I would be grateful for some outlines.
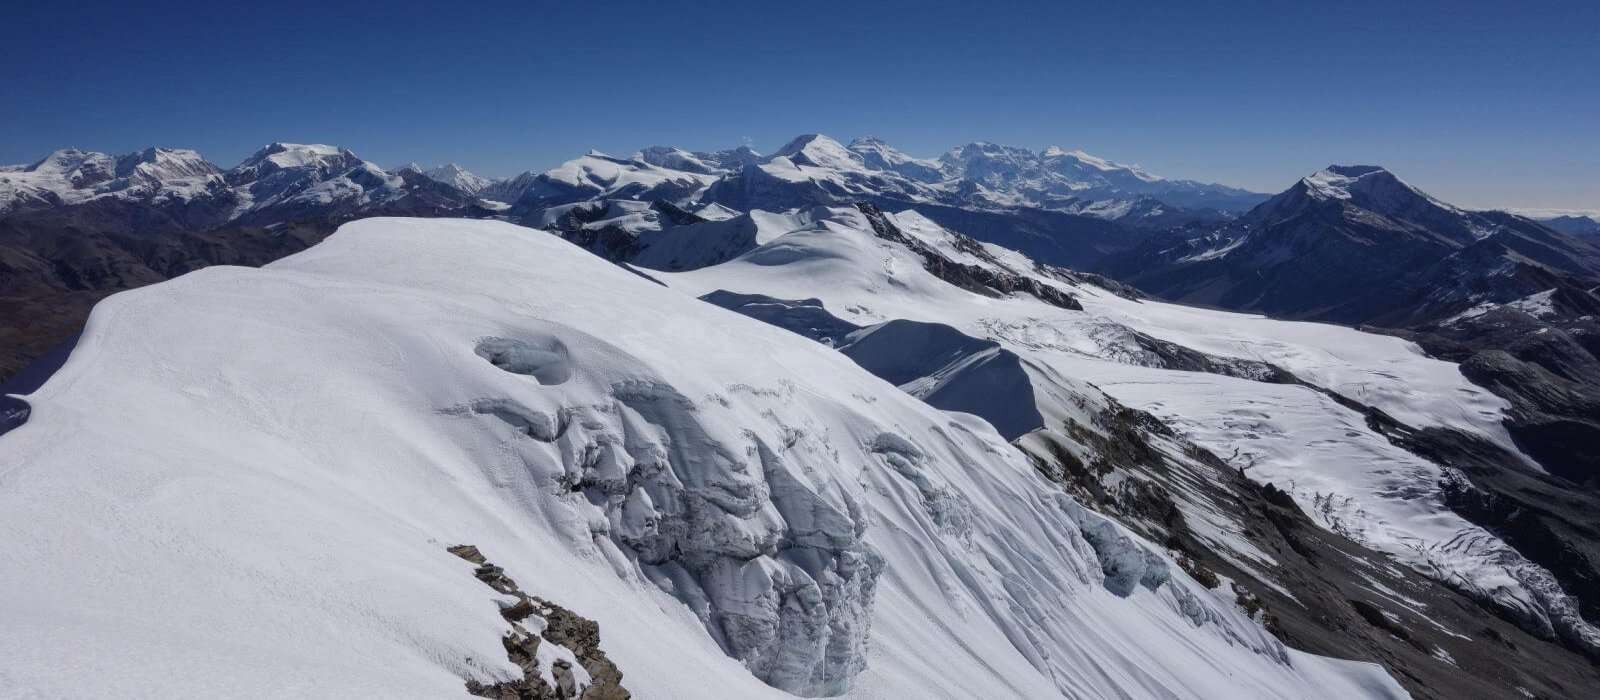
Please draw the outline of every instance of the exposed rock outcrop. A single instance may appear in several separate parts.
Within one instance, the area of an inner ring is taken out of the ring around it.
[[[632,695],[621,683],[623,675],[600,648],[600,633],[596,623],[552,602],[528,595],[499,567],[489,562],[474,545],[458,545],[447,548],[451,553],[476,565],[474,576],[498,593],[511,597],[510,601],[500,600],[502,617],[510,624],[511,631],[501,639],[509,659],[524,671],[523,679],[488,684],[471,679],[465,684],[472,695],[498,700],[627,700]]]

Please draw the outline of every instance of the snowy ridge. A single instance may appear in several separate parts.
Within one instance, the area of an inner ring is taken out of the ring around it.
[[[347,225],[324,244],[260,270],[216,267],[103,301],[67,365],[32,397],[33,418],[1,439],[0,552],[25,566],[0,568],[8,635],[0,635],[0,672],[12,687],[39,694],[344,693],[426,698],[462,694],[464,681],[514,678],[498,639],[507,629],[492,598],[445,546],[472,540],[532,592],[597,620],[629,687],[653,697],[699,697],[708,685],[738,697],[779,696],[772,688],[853,696],[1403,696],[1375,665],[1332,661],[1286,649],[1257,625],[1206,595],[1159,551],[1063,495],[983,421],[938,411],[866,374],[838,352],[644,280],[547,235],[497,222],[371,219]],[[832,221],[776,239],[733,266],[803,260],[801,241],[856,241]],[[61,657],[87,672],[59,674]]]

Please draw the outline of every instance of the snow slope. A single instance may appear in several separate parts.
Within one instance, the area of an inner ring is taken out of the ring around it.
[[[660,278],[701,295],[717,290],[787,299],[815,298],[846,321],[864,326],[900,319],[949,325],[974,338],[987,338],[1061,378],[1045,382],[1087,382],[1125,404],[1157,414],[1255,479],[1281,486],[1324,526],[1503,607],[1536,628],[1592,648],[1600,644],[1600,633],[1577,616],[1576,601],[1563,593],[1552,576],[1488,532],[1453,513],[1442,501],[1443,469],[1398,448],[1367,426],[1362,417],[1312,388],[1171,369],[1136,340],[1139,333],[1226,359],[1270,362],[1311,383],[1381,409],[1408,425],[1449,427],[1481,436],[1519,455],[1500,422],[1507,403],[1465,380],[1454,364],[1429,359],[1413,343],[1332,325],[1273,321],[1262,317],[1123,298],[1092,285],[1073,286],[1040,271],[1021,254],[984,244],[981,257],[937,225],[912,211],[889,216],[899,229],[958,262],[1027,274],[1077,295],[1084,311],[1065,310],[1023,295],[992,299],[937,280],[908,249],[873,236],[871,224],[853,207],[812,211],[807,224],[725,264]],[[1081,393],[1082,388],[1034,382],[1042,414],[1057,410],[1045,402],[1052,393]],[[1217,542],[1251,559],[1249,542]],[[996,393],[990,401],[1016,400],[1014,395]]]
[[[464,696],[463,679],[496,680],[516,675],[498,641],[507,628],[490,593],[445,546],[476,544],[529,591],[599,621],[603,645],[637,697],[776,697],[778,688],[864,697],[1344,697],[1404,694],[1378,667],[1298,654],[1207,594],[1162,556],[1061,493],[984,422],[932,409],[823,346],[665,288],[542,233],[495,222],[370,219],[347,225],[320,246],[262,269],[212,267],[101,302],[67,364],[33,396],[31,421],[0,438],[0,617],[0,685],[26,696]]]

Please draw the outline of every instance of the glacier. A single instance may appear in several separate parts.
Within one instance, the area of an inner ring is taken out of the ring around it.
[[[314,248],[259,269],[217,266],[109,298],[96,307],[69,361],[27,401],[29,420],[0,438],[0,559],[0,619],[0,685],[38,696],[344,695],[462,697],[466,684],[518,677],[499,641],[510,630],[494,599],[447,547],[471,541],[531,593],[598,621],[606,650],[638,697],[841,695],[849,697],[1400,697],[1406,694],[1378,665],[1321,658],[1286,648],[1242,612],[1211,597],[1158,547],[1077,503],[982,419],[933,408],[823,345],[695,298],[767,267],[766,294],[807,275],[830,309],[856,306],[864,321],[924,317],[943,299],[971,308],[1011,320],[1061,311],[1037,301],[981,298],[929,277],[900,254],[886,253],[850,209],[813,219],[731,262],[694,272],[635,274],[545,233],[498,222],[374,218],[348,224]],[[908,288],[929,294],[921,307],[908,306]]]

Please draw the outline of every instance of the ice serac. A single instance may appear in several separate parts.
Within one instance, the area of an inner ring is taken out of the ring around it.
[[[520,678],[501,641],[511,630],[496,601],[445,547],[470,541],[527,593],[597,622],[605,651],[636,693],[670,697],[819,695],[1008,697],[1404,695],[1379,668],[1288,651],[1258,625],[1169,565],[1162,550],[1081,508],[981,419],[940,411],[871,376],[836,350],[661,286],[544,233],[497,222],[374,218],[346,225],[319,246],[261,269],[214,267],[103,301],[66,366],[29,398],[30,419],[0,439],[0,558],[22,564],[0,568],[0,677],[31,695],[293,694],[309,686],[330,694],[441,697]],[[73,658],[81,673],[61,674],[60,658]]]

